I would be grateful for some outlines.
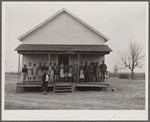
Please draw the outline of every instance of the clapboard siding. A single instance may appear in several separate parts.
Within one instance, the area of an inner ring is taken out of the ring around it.
[[[104,44],[105,42],[104,38],[99,35],[77,20],[64,11],[65,12],[63,12],[51,20],[41,27],[34,31],[30,34],[22,39],[23,44],[85,44],[83,45],[89,44],[93,45],[97,44]]]

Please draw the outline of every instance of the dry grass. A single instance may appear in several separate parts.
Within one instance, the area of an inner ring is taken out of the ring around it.
[[[86,110],[144,110],[145,108],[145,81],[136,81],[122,80],[115,78],[109,78],[108,82],[110,83],[109,91],[108,92],[100,91],[89,91],[83,92],[77,91],[73,93],[56,93],[48,92],[48,95],[44,95],[40,92],[32,92],[16,93],[15,90],[16,86],[15,85],[17,81],[17,76],[12,76],[8,75],[6,76],[5,89],[5,109],[10,110],[14,110],[18,109],[18,110],[22,109],[27,110],[33,109],[38,110]],[[114,92],[110,91],[111,88],[115,88]]]

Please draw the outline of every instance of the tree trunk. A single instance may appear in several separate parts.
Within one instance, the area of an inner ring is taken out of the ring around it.
[[[131,78],[133,81],[134,77],[134,72],[135,71],[131,70]]]

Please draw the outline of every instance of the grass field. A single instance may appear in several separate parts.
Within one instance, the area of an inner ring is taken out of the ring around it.
[[[110,84],[109,90],[108,91],[84,91],[86,92],[77,91],[73,93],[56,93],[48,92],[48,95],[44,95],[40,92],[32,92],[16,93],[16,88],[17,76],[15,75],[6,75],[5,78],[5,106],[4,106],[6,110],[32,110],[30,109],[39,110],[144,110],[145,108],[145,81],[143,80],[134,80],[136,81],[117,79],[119,78],[111,77],[107,80]],[[110,91],[111,88],[115,88],[114,92]]]

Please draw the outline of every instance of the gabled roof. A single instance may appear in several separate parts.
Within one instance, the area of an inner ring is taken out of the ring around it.
[[[25,37],[30,34],[34,31],[35,31],[39,28],[41,27],[48,22],[63,12],[66,12],[67,13],[74,18],[80,22],[84,25],[88,27],[90,29],[96,33],[100,36],[104,38],[106,42],[107,41],[110,39],[108,38],[92,27],[77,17],[68,11],[68,10],[64,8],[58,12],[46,20],[42,22],[42,23],[38,25],[34,28],[29,31],[18,38],[20,41]]]
[[[67,51],[83,52],[112,52],[112,50],[106,45],[52,45],[48,44],[50,45],[46,44],[20,44],[15,50],[15,51],[22,52],[28,52],[26,51],[33,52],[45,52],[47,51],[52,52]]]

